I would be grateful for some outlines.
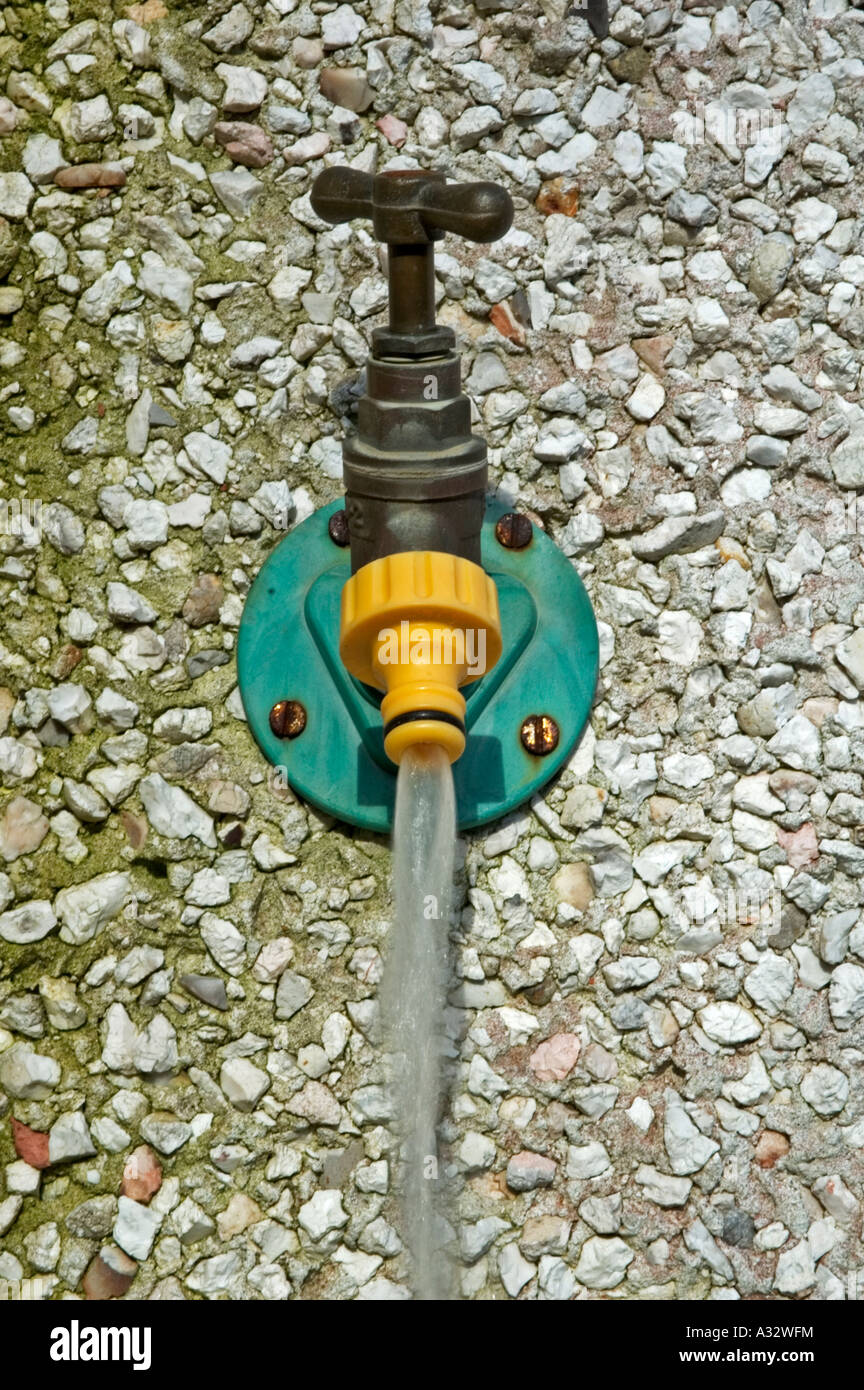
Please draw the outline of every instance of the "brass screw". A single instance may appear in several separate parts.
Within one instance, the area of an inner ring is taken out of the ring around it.
[[[496,524],[495,531],[496,538],[502,546],[509,549],[520,550],[526,548],[531,541],[533,533],[532,523],[525,515],[517,512],[511,512],[503,515]]]
[[[279,738],[293,739],[302,734],[306,726],[307,718],[305,707],[298,701],[294,700],[283,700],[275,703],[270,712],[269,721],[272,732]]]
[[[529,716],[523,721],[520,731],[520,737],[523,747],[532,755],[540,757],[548,755],[557,747],[560,736],[559,726],[551,716],[543,714]]]
[[[333,513],[328,522],[328,532],[331,539],[336,545],[345,548],[349,543],[350,539],[346,512],[344,508]]]

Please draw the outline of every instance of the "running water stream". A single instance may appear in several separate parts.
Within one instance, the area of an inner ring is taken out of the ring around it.
[[[436,1128],[441,1097],[445,1007],[449,980],[449,931],[452,908],[456,819],[454,786],[450,763],[442,748],[422,743],[408,750],[399,765],[393,831],[393,879],[394,921],[390,930],[382,991],[382,1008],[386,1043],[393,1062],[394,1125],[402,1143],[399,1190],[402,1210],[402,1236],[411,1256],[415,1299],[441,1300],[453,1297],[450,1264],[441,1246],[441,1223],[437,1199],[440,1183]]]

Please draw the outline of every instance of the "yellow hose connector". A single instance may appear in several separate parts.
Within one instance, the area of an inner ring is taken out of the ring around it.
[[[385,693],[381,704],[385,753],[397,765],[408,747],[418,743],[434,743],[444,748],[452,764],[465,748],[465,702],[459,687],[478,679],[497,663],[502,649],[497,589],[494,582],[478,564],[446,553],[431,551],[410,551],[382,557],[358,569],[342,590],[340,656],[352,676]]]

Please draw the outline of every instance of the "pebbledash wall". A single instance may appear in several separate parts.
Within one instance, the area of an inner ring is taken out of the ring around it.
[[[603,43],[562,0],[373,0],[369,3],[48,4],[5,8],[0,35],[0,426],[3,432],[0,876],[0,1281],[52,1297],[377,1299],[408,1296],[388,1165],[391,1149],[376,1032],[376,992],[389,912],[387,843],[324,821],[268,773],[243,723],[232,654],[245,591],[282,532],[340,492],[339,444],[386,291],[377,247],[362,226],[326,229],[309,209],[311,179],[329,161],[371,169],[413,164],[504,182],[518,206],[514,231],[489,250],[446,241],[438,258],[441,318],[456,328],[496,487],[538,518],[584,575],[601,622],[603,666],[591,730],[544,800],[464,845],[451,1027],[456,1075],[445,1127],[465,1298],[855,1298],[861,1266],[864,808],[864,587],[854,490],[864,486],[861,127],[864,116],[864,14],[842,1],[616,5]]]

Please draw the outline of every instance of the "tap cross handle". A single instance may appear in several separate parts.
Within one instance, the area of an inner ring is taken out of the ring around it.
[[[492,182],[446,183],[443,173],[435,171],[403,170],[373,175],[343,166],[334,166],[318,174],[310,194],[313,208],[322,219],[332,223],[340,223],[359,218],[371,219],[376,239],[391,245],[425,245],[440,239],[449,232],[479,243],[488,243],[499,239],[507,232],[513,220],[513,203],[506,189]]]

